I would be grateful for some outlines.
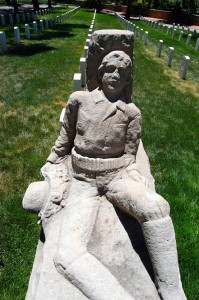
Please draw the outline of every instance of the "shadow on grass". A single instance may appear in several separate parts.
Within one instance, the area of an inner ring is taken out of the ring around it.
[[[31,37],[31,40],[39,40],[37,41],[48,40],[58,38],[69,38],[74,36],[75,35],[68,32],[64,32],[58,31],[52,32],[52,31],[50,32],[45,32],[44,34]]]
[[[46,44],[40,43],[38,44],[26,45],[21,45],[9,50],[8,55],[12,55],[27,56],[31,56],[35,54],[44,52],[49,51],[56,50],[57,48],[44,45]]]

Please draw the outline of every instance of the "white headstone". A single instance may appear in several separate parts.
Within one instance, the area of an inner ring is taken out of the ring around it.
[[[27,18],[28,23],[30,20],[30,14],[28,13],[26,14]]]
[[[51,29],[53,26],[53,22],[52,18],[50,18],[49,22]]]
[[[190,45],[191,37],[192,39],[192,34],[188,34],[186,44],[188,47]]]
[[[19,14],[16,14],[16,23],[19,24],[20,22],[20,18]]]
[[[172,61],[174,53],[174,48],[173,47],[169,47],[168,52],[167,61],[166,59],[166,64],[171,67],[172,63]]]
[[[80,91],[81,89],[81,73],[75,73],[73,78],[74,84],[74,91]]]
[[[90,40],[91,39],[86,39],[86,43],[85,46],[89,46]]]
[[[179,39],[177,40],[181,41],[183,36],[183,31],[181,31],[179,37]]]
[[[20,44],[20,34],[19,27],[14,27],[14,31],[15,41],[16,44]]]
[[[196,45],[195,49],[198,50],[199,50],[199,38],[197,38]]]
[[[171,28],[170,25],[167,29],[167,31],[166,35],[169,35],[170,29]]]
[[[139,35],[139,27],[137,25],[136,30],[136,37],[140,36]]]
[[[144,45],[147,45],[148,41],[148,31],[145,31],[144,38]]]
[[[3,53],[4,52],[8,51],[7,50],[7,48],[6,37],[5,32],[2,32],[1,30],[0,35],[0,41]]]
[[[37,22],[35,21],[33,21],[33,26],[34,34],[37,34],[38,33]]]
[[[157,50],[157,54],[156,52],[157,57],[161,57],[162,46],[163,44],[163,40],[159,40]]]
[[[12,14],[9,14],[9,19],[10,25],[13,25],[13,18]]]
[[[84,46],[84,57],[87,58],[88,54],[88,46]]]
[[[2,13],[1,18],[1,24],[4,25],[6,24],[5,19],[5,17]]]
[[[49,27],[48,19],[45,19],[45,28],[48,29]]]
[[[24,24],[25,20],[25,14],[23,12],[22,17],[22,21]]]
[[[25,24],[25,37],[28,39],[30,39],[30,31],[29,24]]]
[[[174,39],[176,31],[176,29],[173,29],[172,35],[172,39]]]
[[[39,25],[40,23],[40,30],[43,31],[44,29],[43,24],[43,20],[40,20]]]
[[[85,57],[81,57],[80,60],[80,68],[81,78],[81,82],[82,86],[85,86],[86,82],[86,59]]]
[[[142,40],[143,34],[144,31],[142,30],[144,29],[140,29],[140,40]]]
[[[31,12],[31,16],[33,22],[34,19],[34,12]]]
[[[190,59],[190,57],[188,56],[184,56],[183,59],[182,64],[180,70],[180,76],[182,79],[186,79],[186,76],[187,72]]]

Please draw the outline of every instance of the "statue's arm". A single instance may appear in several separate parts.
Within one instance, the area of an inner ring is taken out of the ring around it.
[[[54,163],[58,163],[62,161],[64,157],[68,155],[70,152],[74,144],[74,140],[76,133],[76,127],[78,111],[79,106],[79,102],[74,92],[70,97],[67,104],[64,117],[64,121],[60,131],[60,134],[53,147],[52,148],[51,152],[47,159],[47,162]]]
[[[127,130],[125,148],[125,155],[128,160],[129,158],[129,162],[135,162],[137,152],[140,140],[141,134],[141,114],[139,109],[133,104],[129,104],[128,112],[129,116],[129,122]]]

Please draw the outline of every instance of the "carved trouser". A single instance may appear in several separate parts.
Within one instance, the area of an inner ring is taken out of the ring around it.
[[[78,164],[78,160],[72,158],[72,166],[71,178],[66,205],[63,209],[61,230],[57,254],[54,259],[55,266],[60,273],[70,280],[91,299],[133,299],[121,286],[115,277],[93,256],[86,250],[95,224],[100,202],[105,197],[99,197],[103,195],[110,201],[136,218],[141,223],[150,220],[155,220],[167,216],[169,212],[169,207],[167,203],[163,198],[147,188],[139,179],[135,166],[130,166],[126,168],[122,168],[121,159],[117,159],[116,166],[108,160],[110,170],[103,170],[102,164],[99,172],[94,168],[84,170],[80,168],[85,162],[85,158],[80,158],[82,163]],[[93,158],[88,164],[99,165],[100,158],[96,164]],[[94,273],[89,272],[94,269]],[[105,292],[101,293],[102,289]]]

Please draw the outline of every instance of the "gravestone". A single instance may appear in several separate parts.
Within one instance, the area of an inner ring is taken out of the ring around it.
[[[2,32],[1,30],[0,35],[0,40],[2,51],[5,52],[7,51],[7,47],[6,38],[5,32]]]
[[[30,31],[29,24],[25,24],[25,37],[28,39],[30,39]]]
[[[33,21],[33,31],[35,35],[39,32],[38,31],[37,22],[35,21]]]
[[[60,300],[77,299],[106,300],[110,299],[127,300],[137,300],[146,299],[150,300],[171,299],[186,300],[180,284],[174,232],[167,202],[155,192],[154,181],[150,171],[149,163],[140,138],[140,111],[131,103],[132,87],[133,35],[129,30],[101,30],[93,33],[89,47],[87,66],[87,90],[73,93],[67,104],[60,135],[41,172],[45,180],[31,184],[27,190],[23,200],[23,205],[28,211],[39,212],[40,222],[42,226],[42,233],[39,241],[28,289],[26,300]],[[157,291],[153,281],[155,276]],[[122,145],[122,154],[118,152]],[[145,240],[148,247],[147,251]]]
[[[188,70],[188,66],[190,61],[190,57],[185,55],[184,54],[183,59],[180,70],[180,76],[182,79],[186,79],[187,72]]]
[[[159,57],[161,57],[161,53],[163,44],[163,40],[159,40],[157,50],[156,56]]]
[[[172,64],[172,60],[174,55],[174,48],[173,47],[169,47],[168,52],[168,54],[167,58],[166,63],[170,68]]]
[[[188,34],[187,38],[186,45],[189,46],[191,41],[192,35],[193,34]]]
[[[20,32],[19,27],[14,27],[14,30],[15,42],[17,45],[20,44]]]

